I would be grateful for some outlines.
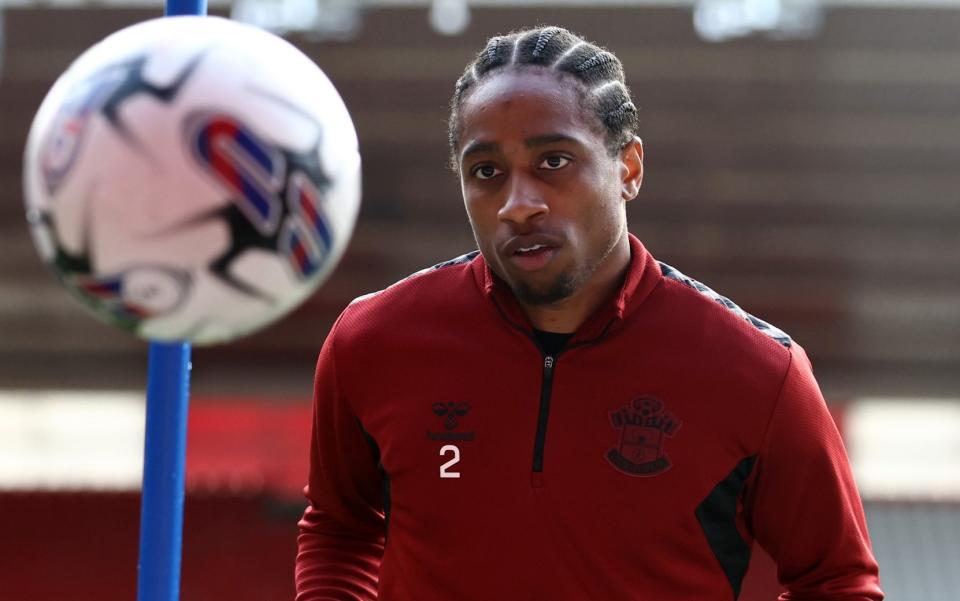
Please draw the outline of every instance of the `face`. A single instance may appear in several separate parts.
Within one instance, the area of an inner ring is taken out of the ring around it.
[[[509,285],[520,301],[532,305],[548,305],[570,297],[612,268],[609,259],[616,249],[627,252],[625,202],[636,196],[642,175],[639,139],[627,146],[617,157],[611,157],[605,146],[605,137],[596,116],[584,111],[576,84],[540,67],[502,71],[483,80],[466,96],[460,110],[459,165],[463,196],[477,244],[490,268]]]

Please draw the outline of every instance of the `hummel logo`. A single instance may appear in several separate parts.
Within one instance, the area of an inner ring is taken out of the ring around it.
[[[469,404],[465,403],[456,403],[450,402],[448,403],[435,403],[432,408],[434,413],[440,417],[445,417],[443,424],[447,430],[452,430],[456,428],[458,424],[458,418],[466,416],[470,408]]]
[[[460,424],[460,419],[465,417],[469,412],[471,408],[469,404],[464,402],[459,403],[453,402],[437,402],[432,405],[432,411],[437,416],[443,418],[442,424],[447,432],[442,432],[436,433],[428,431],[427,435],[430,440],[473,440],[474,432],[453,432]]]

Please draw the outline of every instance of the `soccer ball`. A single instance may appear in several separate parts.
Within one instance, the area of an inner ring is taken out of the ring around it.
[[[149,339],[217,343],[247,334],[281,317],[309,296],[329,275],[345,249],[357,217],[360,200],[360,162],[357,137],[345,105],[330,81],[310,59],[284,40],[259,29],[220,18],[188,16],[153,19],[116,32],[82,54],[56,82],[34,118],[26,148],[24,177],[27,215],[37,249],[67,289],[103,320]]]

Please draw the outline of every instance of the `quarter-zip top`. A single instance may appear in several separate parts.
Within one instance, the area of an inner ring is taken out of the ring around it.
[[[815,570],[786,570],[787,586],[817,596],[879,601],[876,573],[854,484],[837,434],[801,349],[767,325],[735,309],[733,303],[655,260],[631,237],[632,261],[622,287],[560,346],[533,328],[518,301],[477,255],[452,261],[350,304],[332,330],[318,360],[308,496],[311,504],[300,524],[298,576],[304,599],[335,596],[356,601],[531,599],[558,601],[653,599],[657,601],[731,601],[740,587],[754,537],[777,554],[782,566],[817,566]]]

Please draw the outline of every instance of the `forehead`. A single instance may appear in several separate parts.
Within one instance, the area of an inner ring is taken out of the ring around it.
[[[579,137],[601,138],[595,119],[585,108],[579,83],[567,77],[540,67],[519,67],[496,72],[480,81],[466,97],[461,105],[459,147],[463,148],[465,143],[478,139],[501,143],[503,138],[515,136],[519,139],[546,134],[570,134]]]

